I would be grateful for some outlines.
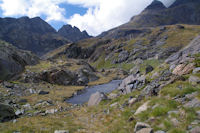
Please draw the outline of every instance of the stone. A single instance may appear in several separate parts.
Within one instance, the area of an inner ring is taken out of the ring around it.
[[[46,95],[50,93],[47,91],[39,91],[39,93],[37,94],[42,95]]]
[[[15,113],[16,116],[23,115],[25,113],[24,109],[18,109]]]
[[[3,104],[0,104],[0,122],[6,122],[10,120],[17,118],[16,117],[14,110],[11,106]]]
[[[56,109],[48,109],[50,110],[46,110],[45,113],[48,114],[54,114],[59,111]]]
[[[134,133],[135,133],[140,130],[144,128],[150,128],[150,125],[147,124],[142,122],[137,122],[134,129]]]
[[[183,75],[189,74],[191,71],[192,73],[192,71],[195,67],[194,63],[191,63],[187,64],[180,64],[177,66],[175,68],[172,73],[176,75],[182,76]]]
[[[128,102],[129,106],[130,106],[134,104],[135,102],[136,104],[137,99],[135,98],[131,98],[131,100],[130,98]]]
[[[106,95],[105,94],[100,92],[97,92],[93,94],[90,96],[89,102],[88,100],[88,106],[93,106],[97,105],[103,100],[104,100],[108,99]]]
[[[194,98],[194,99],[190,101],[185,104],[184,103],[184,107],[189,108],[193,108],[200,107],[200,100],[198,98]]]
[[[69,131],[67,130],[55,130],[54,133],[69,133]]]
[[[148,108],[149,101],[146,102],[136,110],[135,115],[136,115],[142,112],[147,110]]]
[[[198,126],[199,127],[195,127],[190,130],[190,133],[200,133],[200,127]]]
[[[136,132],[137,133],[153,133],[153,129],[151,128],[142,128],[142,129]]]
[[[200,67],[198,67],[193,70],[193,74],[196,74],[200,72]]]
[[[191,83],[193,85],[199,84],[200,82],[200,78],[196,76],[190,76],[189,79],[189,83]]]
[[[155,69],[150,65],[148,65],[145,70],[145,74],[147,74],[153,71]]]

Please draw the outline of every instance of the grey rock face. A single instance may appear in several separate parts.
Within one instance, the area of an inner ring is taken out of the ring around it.
[[[59,34],[64,37],[73,42],[76,42],[81,40],[84,39],[90,38],[91,36],[90,37],[86,31],[81,32],[77,27],[73,27],[70,25],[65,25],[60,29],[58,30],[58,34]]]
[[[10,44],[6,43],[7,42],[0,41],[0,56],[1,54],[0,61],[0,78],[1,80],[8,79],[17,74],[18,74],[23,71],[25,66],[28,65],[34,65],[38,63],[39,62],[39,58],[30,52],[26,51],[20,50]]]

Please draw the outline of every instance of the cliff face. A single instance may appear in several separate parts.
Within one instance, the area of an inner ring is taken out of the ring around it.
[[[77,27],[73,27],[70,25],[65,25],[60,29],[58,30],[58,34],[64,37],[73,42],[76,42],[81,40],[84,39],[90,38],[91,36],[90,37],[86,31],[81,32]]]

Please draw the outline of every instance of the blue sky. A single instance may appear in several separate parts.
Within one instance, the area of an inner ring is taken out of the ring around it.
[[[27,16],[31,18],[39,16],[54,27],[55,29],[59,29],[62,25],[67,24],[78,27],[81,31],[85,30],[91,35],[95,36],[99,34],[104,31],[111,29],[127,22],[131,19],[130,18],[138,14],[154,0],[0,0],[0,17],[13,17],[17,18],[23,16]],[[167,6],[174,2],[176,0],[160,0]]]
[[[68,18],[69,18],[75,14],[78,14],[83,15],[87,12],[87,8],[82,7],[79,5],[75,5],[64,3],[65,4],[60,4],[59,7],[64,8],[66,10],[65,17]],[[65,22],[59,21],[50,21],[49,24],[50,24],[57,30],[62,27],[62,26],[66,24]],[[42,18],[45,19],[45,17]]]

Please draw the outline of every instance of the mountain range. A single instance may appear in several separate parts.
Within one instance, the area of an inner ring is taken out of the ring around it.
[[[68,28],[64,28],[67,26],[65,26],[58,31],[60,32],[58,32],[47,23],[39,17],[31,18],[26,17],[22,17],[17,19],[13,18],[1,18],[0,21],[0,26],[1,24],[0,31],[0,39],[10,43],[19,48],[22,49],[31,51],[38,55],[42,55],[48,52],[65,44],[83,39],[89,38],[90,37],[85,31],[81,32],[78,28],[69,26]],[[75,36],[79,36],[78,38]]]

